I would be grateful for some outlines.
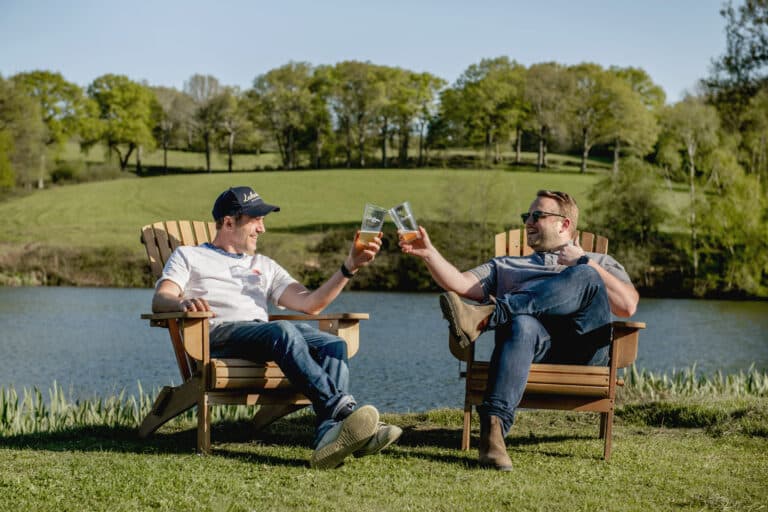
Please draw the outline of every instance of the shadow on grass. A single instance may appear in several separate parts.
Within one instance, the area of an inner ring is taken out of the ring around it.
[[[58,451],[101,452],[194,455],[196,448],[196,427],[182,426],[165,426],[146,439],[139,439],[136,428],[101,426],[90,426],[66,429],[54,432],[17,435],[3,438],[3,445],[9,448]],[[307,465],[307,459],[288,456],[277,456],[270,450],[259,451],[257,447],[290,446],[309,449],[314,432],[314,416],[310,414],[299,414],[278,421],[260,431],[255,431],[249,421],[221,421],[213,424],[211,438],[214,455],[252,463],[298,467]],[[438,462],[462,465],[470,468],[479,467],[476,460],[479,437],[473,434],[469,451],[460,451],[461,428],[432,424],[415,423],[406,419],[401,426],[404,432],[395,449],[388,452],[391,457],[413,457]],[[545,435],[511,436],[507,438],[507,446],[512,449],[573,440],[590,440],[596,437],[581,434],[567,435]],[[554,457],[572,457],[571,454],[549,450],[541,453]]]

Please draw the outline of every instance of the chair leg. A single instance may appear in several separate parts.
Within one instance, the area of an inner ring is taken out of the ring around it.
[[[611,411],[601,414],[601,425],[604,420],[605,425],[604,430],[604,460],[607,461],[610,459],[612,446],[612,429],[614,413],[612,409]]]
[[[198,403],[197,417],[198,421],[197,432],[197,451],[201,454],[209,454],[211,451],[211,407],[207,393],[203,393],[200,397]]]
[[[140,438],[146,438],[166,422],[189,409],[197,403],[200,390],[199,378],[191,378],[182,385],[175,387],[166,386],[162,389],[155,401],[151,410],[143,420],[138,431]]]
[[[462,435],[461,448],[464,451],[468,451],[470,448],[471,419],[472,410],[472,406],[469,404],[465,404],[464,413],[464,419]]]
[[[291,413],[307,406],[306,404],[279,404],[275,405],[261,405],[253,417],[253,425],[256,431],[261,430],[278,419]]]
[[[604,439],[606,434],[605,429],[606,429],[607,413],[600,413],[600,420],[599,435],[599,439]]]

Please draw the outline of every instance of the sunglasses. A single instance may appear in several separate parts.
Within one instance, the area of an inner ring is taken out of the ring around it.
[[[551,216],[555,216],[565,218],[567,216],[556,213],[536,210],[532,212],[528,212],[521,214],[521,218],[523,223],[527,223],[528,218],[532,218],[533,223],[537,223],[541,218]]]

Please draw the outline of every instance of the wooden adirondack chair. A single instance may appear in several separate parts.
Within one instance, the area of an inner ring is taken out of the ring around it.
[[[258,363],[237,359],[216,359],[209,356],[209,312],[174,312],[176,313],[142,314],[141,318],[149,320],[151,325],[167,328],[182,380],[180,386],[165,386],[159,393],[150,412],[139,427],[139,436],[145,438],[166,422],[192,407],[197,405],[197,450],[202,453],[210,453],[210,406],[220,404],[255,405],[259,406],[254,418],[254,429],[258,430],[283,416],[310,404],[309,400],[295,389],[274,362]],[[141,240],[146,249],[153,279],[157,280],[161,275],[164,264],[174,249],[180,245],[196,245],[213,240],[216,232],[215,223],[194,221],[166,221],[144,226],[141,231]],[[343,313],[339,314],[307,315],[296,314],[272,315],[269,320],[288,320],[317,321],[319,329],[339,336],[347,342],[349,358],[357,352],[359,344],[359,321],[370,317],[366,313]]]
[[[550,409],[600,412],[599,436],[605,440],[603,459],[608,460],[611,454],[611,443],[616,387],[623,385],[623,380],[618,377],[617,371],[632,364],[637,356],[639,333],[645,326],[643,322],[614,321],[609,367],[556,364],[532,364],[524,395],[519,408]],[[464,410],[464,421],[461,450],[469,450],[472,409],[482,403],[487,384],[489,361],[475,361],[475,347],[472,343],[469,349],[452,355],[466,362],[466,371],[460,371],[460,377],[466,378]],[[500,233],[495,236],[495,256],[519,256],[531,254],[532,250],[526,243],[526,234],[523,228]],[[607,238],[582,231],[579,242],[585,251],[606,254],[608,246]]]

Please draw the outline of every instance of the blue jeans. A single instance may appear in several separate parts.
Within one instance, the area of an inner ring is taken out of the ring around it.
[[[500,418],[505,436],[514,422],[515,411],[523,395],[532,363],[561,363],[603,365],[608,363],[608,349],[611,337],[611,313],[605,285],[596,270],[587,265],[577,265],[567,268],[557,275],[542,281],[528,290],[506,294],[498,298],[495,309],[485,330],[495,329],[495,346],[490,362],[487,391],[478,410],[481,415],[492,415]]]
[[[330,428],[356,405],[353,397],[345,392],[349,386],[349,374],[346,342],[342,339],[302,323],[293,323],[283,320],[270,322],[252,321],[227,322],[216,327],[210,332],[211,358],[239,358],[258,362],[275,361],[289,380],[311,401],[317,417],[315,436],[312,446],[316,446],[326,431]]]

